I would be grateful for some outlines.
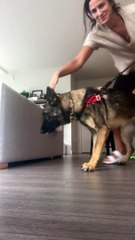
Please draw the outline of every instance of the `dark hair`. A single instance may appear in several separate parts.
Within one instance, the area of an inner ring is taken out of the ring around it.
[[[95,26],[96,22],[94,18],[92,17],[89,7],[89,2],[92,0],[86,0],[84,1],[83,12],[83,19],[85,28],[85,32],[87,30],[86,23],[86,17],[88,17],[90,21],[91,25],[91,29],[92,28]],[[119,13],[120,7],[120,5],[119,4],[114,1],[116,0],[108,0],[108,1],[111,5],[113,10],[118,13]]]

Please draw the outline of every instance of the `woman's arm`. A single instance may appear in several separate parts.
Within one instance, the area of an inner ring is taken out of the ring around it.
[[[56,86],[60,77],[67,76],[65,75],[71,74],[80,69],[91,55],[93,51],[93,49],[92,48],[88,46],[84,46],[76,57],[72,60],[66,64],[53,74],[52,78],[51,79],[50,84],[49,86],[54,89]]]

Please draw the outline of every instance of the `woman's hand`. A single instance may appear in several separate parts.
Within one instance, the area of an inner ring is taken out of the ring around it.
[[[52,77],[50,82],[49,87],[53,89],[55,88],[59,80],[59,72],[55,72]]]
[[[92,48],[88,46],[84,46],[76,57],[72,60],[66,64],[53,74],[53,75],[51,79],[49,87],[54,89],[56,86],[60,77],[61,77],[74,73],[74,72],[79,70],[84,64],[90,56],[92,54],[93,50]]]

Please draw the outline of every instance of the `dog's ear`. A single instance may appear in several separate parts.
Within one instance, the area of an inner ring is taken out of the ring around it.
[[[52,88],[48,87],[46,89],[46,98],[54,97],[55,93],[56,94]]]
[[[47,87],[46,92],[46,98],[49,102],[51,106],[58,104],[59,100],[58,96],[57,95],[53,89],[49,87]]]

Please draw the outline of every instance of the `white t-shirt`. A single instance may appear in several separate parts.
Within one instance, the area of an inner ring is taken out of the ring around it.
[[[117,71],[121,72],[127,67],[134,61],[135,61],[135,4],[133,3],[128,5],[121,8],[120,13],[120,14],[124,21],[129,35],[130,37],[130,43],[127,42],[121,37],[106,26],[100,25],[101,24],[96,24],[86,38],[85,43],[84,41],[84,46],[89,46],[96,50],[101,47],[102,48],[106,48],[111,54],[114,61],[115,67],[119,70]],[[128,74],[130,70],[135,70],[135,66],[131,69],[129,69],[125,72],[122,74]]]

